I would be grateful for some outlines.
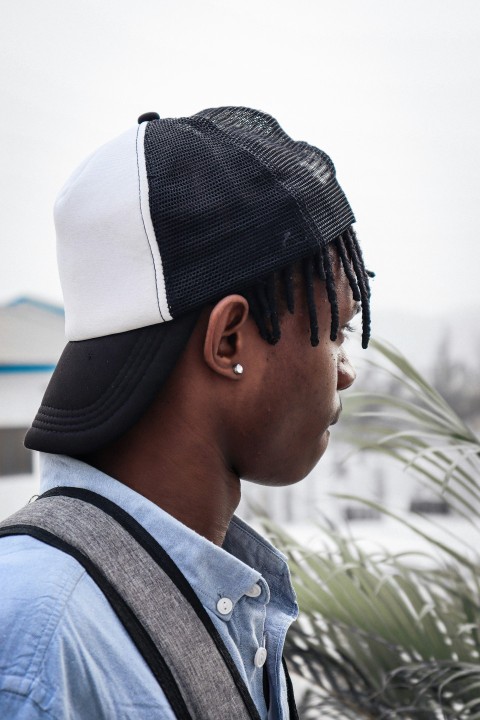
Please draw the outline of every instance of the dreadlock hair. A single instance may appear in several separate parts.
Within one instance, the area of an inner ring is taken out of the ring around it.
[[[279,298],[284,298],[288,312],[294,313],[294,268],[292,264],[280,271],[272,273],[265,278],[260,279],[243,292],[249,303],[250,310],[259,330],[261,337],[271,344],[277,344],[281,335],[278,306]],[[354,300],[361,303],[362,315],[362,347],[367,348],[369,342],[371,322],[370,315],[370,291],[369,278],[375,275],[366,269],[360,247],[354,229],[350,227],[330,243],[336,250],[352,291]],[[316,277],[325,282],[327,295],[331,308],[331,317],[330,340],[336,340],[339,329],[339,314],[335,280],[329,246],[324,246],[312,255],[302,260],[301,268],[310,322],[310,340],[313,347],[319,344],[317,311],[315,302],[314,279]]]

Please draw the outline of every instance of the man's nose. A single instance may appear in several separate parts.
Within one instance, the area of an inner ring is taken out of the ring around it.
[[[345,353],[341,351],[338,359],[337,372],[337,390],[344,390],[350,387],[356,379],[356,372],[354,367]]]

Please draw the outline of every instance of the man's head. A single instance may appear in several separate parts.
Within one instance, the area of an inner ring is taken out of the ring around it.
[[[286,485],[301,480],[315,466],[327,447],[330,426],[338,420],[341,409],[340,391],[349,387],[355,379],[355,372],[348,359],[344,344],[352,320],[358,312],[360,304],[354,297],[348,276],[335,250],[330,253],[336,299],[334,317],[336,329],[332,333],[332,306],[325,281],[305,271],[305,262],[299,263],[290,275],[287,294],[295,310],[289,313],[283,308],[281,296],[271,303],[279,310],[280,317],[273,322],[277,337],[281,330],[281,337],[276,344],[265,342],[251,313],[252,303],[245,300],[251,293],[227,296],[211,310],[207,310],[189,349],[202,371],[196,376],[193,365],[179,367],[180,378],[174,393],[178,395],[187,378],[195,375],[197,392],[205,394],[200,400],[201,407],[210,407],[218,419],[219,429],[224,428],[224,453],[236,474],[245,479],[264,484]],[[240,376],[231,371],[238,363],[244,368]]]
[[[353,378],[341,348],[344,330],[359,302],[363,311],[363,345],[369,343],[369,280],[351,224],[355,219],[336,178],[332,161],[319,149],[290,139],[271,116],[245,108],[218,108],[177,120],[160,120],[155,114],[139,117],[139,126],[98,150],[77,170],[61,192],[56,207],[58,257],[65,302],[68,343],[27,438],[26,446],[47,451],[83,456],[111,443],[148,417],[157,398],[165,397],[182,377],[183,389],[191,377],[190,396],[215,391],[215,407],[230,435],[225,442],[240,474],[253,480],[268,481],[261,457],[275,453],[285,460],[277,482],[292,482],[311,468],[325,448],[328,428],[340,411],[337,390],[348,386]],[[304,467],[288,468],[288,457],[304,444]],[[306,328],[309,352],[304,350]]]

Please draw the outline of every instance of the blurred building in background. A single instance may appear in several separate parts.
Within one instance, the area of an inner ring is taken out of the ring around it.
[[[22,297],[0,307],[0,515],[4,517],[19,507],[36,492],[38,479],[37,456],[23,446],[24,436],[38,408],[57,360],[64,346],[64,313],[61,307],[41,302],[29,297]]]

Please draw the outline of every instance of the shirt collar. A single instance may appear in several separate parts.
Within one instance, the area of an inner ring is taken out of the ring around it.
[[[222,618],[228,620],[232,613],[222,614],[217,608],[217,602],[222,598],[229,598],[234,606],[257,583],[262,591],[258,598],[259,602],[269,603],[271,591],[275,604],[280,603],[284,611],[295,618],[298,611],[285,556],[237,517],[232,518],[223,547],[219,547],[181,523],[152,502],[127,486],[83,462],[66,456],[40,453],[41,489],[42,493],[56,486],[70,486],[84,488],[100,494],[114,502],[135,518],[160,544],[180,569],[203,604]]]

